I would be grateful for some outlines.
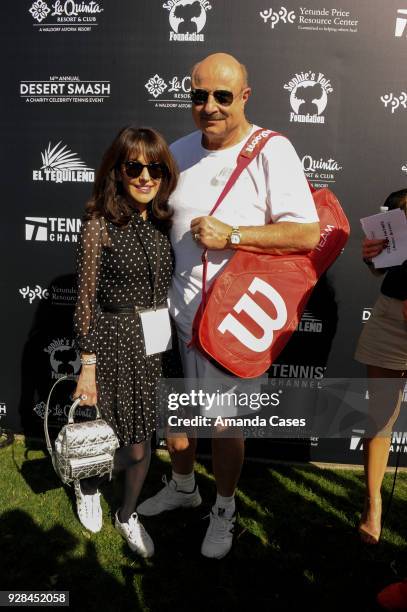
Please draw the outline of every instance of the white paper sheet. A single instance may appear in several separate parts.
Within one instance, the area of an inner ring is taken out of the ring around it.
[[[150,355],[163,352],[170,349],[172,346],[172,341],[170,320],[168,308],[158,308],[156,311],[150,310],[140,313],[140,317],[142,325],[145,343],[146,355]]]
[[[372,239],[378,239],[387,238],[389,242],[388,246],[377,256],[371,259],[376,269],[379,268],[389,267],[402,264],[407,258],[407,220],[404,211],[400,209],[397,209],[386,212],[380,213],[360,219],[362,228],[367,238]]]

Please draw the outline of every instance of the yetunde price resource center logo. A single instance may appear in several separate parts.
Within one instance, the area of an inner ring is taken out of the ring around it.
[[[20,99],[28,103],[40,104],[43,103],[101,103],[110,98],[111,92],[111,85],[110,81],[104,80],[81,80],[79,76],[63,75],[51,75],[48,80],[24,80],[20,81],[19,91]]]
[[[99,25],[99,18],[104,9],[101,5],[101,2],[91,1],[74,2],[73,0],[57,0],[53,2],[41,0],[35,0],[28,10],[33,19],[33,26],[40,32],[89,32]]]
[[[207,12],[213,8],[208,0],[168,0],[162,4],[163,8],[169,11],[169,21],[171,28],[169,35],[169,40],[179,42],[204,42],[205,38],[202,32],[205,26],[207,18]]]
[[[327,106],[328,100],[328,95],[333,92],[333,88],[329,79],[325,77],[323,73],[318,73],[309,71],[295,74],[288,83],[284,84],[284,89],[290,92],[290,104],[292,110],[290,114],[290,122],[311,123],[325,124],[325,119],[324,112]]]
[[[191,78],[189,75],[182,77],[174,76],[166,80],[157,73],[148,79],[144,86],[149,95],[149,102],[154,104],[154,107],[163,108],[191,108],[190,98],[191,84]]]
[[[296,10],[287,9],[284,5],[279,8],[276,6],[261,10],[258,14],[265,24],[269,24],[271,30],[280,29],[281,27],[294,26],[299,30],[310,31],[322,31],[332,33],[357,33],[359,21],[349,10],[345,10],[338,8],[325,8],[327,7],[310,8],[302,6],[294,8]]]
[[[40,169],[33,171],[33,181],[41,181],[59,183],[71,182],[72,183],[93,183],[95,175],[94,169],[87,167],[85,163],[73,152],[60,142],[53,146],[50,142],[45,150],[41,155],[43,164]]]

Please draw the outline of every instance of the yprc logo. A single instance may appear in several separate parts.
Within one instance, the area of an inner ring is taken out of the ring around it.
[[[391,109],[392,114],[397,110],[402,108],[407,109],[407,92],[403,91],[398,95],[390,93],[383,95],[380,99],[384,105],[386,109]]]
[[[55,242],[70,242],[75,243],[78,241],[78,237],[81,227],[81,219],[64,218],[32,217],[25,217],[25,239],[28,241]]]
[[[36,285],[33,289],[29,286],[19,289],[19,292],[25,300],[27,297],[30,304],[37,298],[40,300],[44,299],[46,301],[49,297],[49,292],[47,288],[43,289],[40,285]]]
[[[51,377],[57,379],[67,375],[77,375],[81,366],[79,353],[74,344],[74,340],[67,338],[59,338],[52,341],[44,350],[49,356],[51,368]]]
[[[296,25],[298,30],[309,31],[322,31],[330,33],[356,33],[358,29],[359,20],[352,15],[351,11],[346,11],[341,9],[329,8],[311,8],[300,6],[294,12],[281,5],[280,9],[272,8],[265,9],[259,12],[260,17],[266,25],[268,22],[272,31],[276,28],[279,29],[282,23],[283,27]]]
[[[332,158],[326,159],[321,158],[315,159],[310,155],[304,155],[302,159],[303,170],[307,177],[316,188],[328,187],[330,184],[335,183],[337,179],[337,175],[343,168],[337,161]]]
[[[169,41],[188,42],[202,42],[205,40],[204,36],[201,32],[205,26],[207,17],[206,13],[213,8],[208,0],[169,0],[163,3],[163,8],[169,11],[169,20],[172,30],[169,35]]]
[[[28,103],[40,104],[47,103],[101,103],[110,98],[111,90],[111,85],[110,81],[102,80],[81,80],[79,76],[63,75],[51,75],[48,80],[24,80],[20,81],[19,91],[20,99]]]
[[[99,25],[97,16],[105,10],[101,7],[101,3],[93,0],[89,1],[75,2],[71,0],[62,1],[58,0],[52,3],[41,0],[35,0],[28,10],[35,22],[37,22],[32,24],[37,27],[39,32],[88,32]]]
[[[40,169],[33,171],[33,181],[42,181],[58,183],[70,182],[93,183],[95,175],[94,169],[87,167],[85,163],[73,152],[59,141],[54,147],[51,142],[41,155],[43,164]]]
[[[286,7],[282,7],[278,10],[274,10],[272,7],[266,10],[260,11],[259,15],[263,20],[266,24],[269,20],[271,29],[274,29],[277,25],[281,23],[286,24],[292,24],[295,22],[296,16],[294,11],[288,11]]]
[[[144,86],[150,96],[149,102],[154,104],[154,107],[161,108],[191,108],[190,98],[191,84],[191,77],[188,75],[181,77],[175,75],[168,79],[164,79],[157,73],[148,79]]]
[[[290,92],[290,103],[292,110],[290,114],[290,122],[313,123],[325,124],[325,118],[323,114],[328,102],[328,94],[333,93],[333,88],[329,79],[324,76],[321,72],[317,73],[309,71],[295,74],[289,82],[284,85],[284,89]]]
[[[317,318],[309,311],[305,310],[297,327],[297,331],[302,332],[306,332],[321,333],[323,330],[323,325],[322,320]]]
[[[398,9],[397,12],[395,27],[395,34],[394,32],[395,37],[401,38],[406,33],[407,35],[406,25],[407,27],[407,8],[405,9]]]

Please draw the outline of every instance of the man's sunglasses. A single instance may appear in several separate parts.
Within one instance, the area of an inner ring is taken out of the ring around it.
[[[152,179],[160,179],[167,173],[167,169],[166,165],[161,163],[155,162],[147,164],[142,164],[141,162],[129,160],[123,163],[125,174],[130,178],[138,178],[142,173],[144,168],[147,168],[149,174]]]
[[[214,99],[219,105],[224,106],[230,106],[234,100],[234,96],[233,92],[226,90],[216,90],[212,92],[202,89],[192,89],[190,93],[190,97],[193,104],[197,106],[207,104],[208,99],[211,92],[214,98]]]

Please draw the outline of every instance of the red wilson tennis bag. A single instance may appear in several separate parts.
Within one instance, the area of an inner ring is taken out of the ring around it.
[[[348,221],[335,195],[327,188],[316,190],[310,186],[320,221],[321,235],[319,243],[314,250],[306,254],[278,255],[261,254],[238,250],[213,283],[206,295],[206,283],[207,253],[203,254],[203,278],[202,301],[194,319],[192,343],[208,358],[212,359],[235,376],[246,378],[257,377],[264,373],[278,356],[296,329],[310,294],[320,275],[328,269],[338,256],[346,243],[350,232]],[[263,130],[254,134],[239,154],[237,166],[210,214],[217,208],[241,172],[259,152],[269,138],[278,134]],[[245,151],[246,158],[240,159]],[[247,151],[251,157],[247,160]]]

